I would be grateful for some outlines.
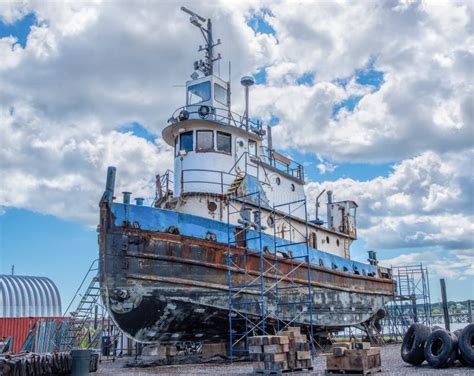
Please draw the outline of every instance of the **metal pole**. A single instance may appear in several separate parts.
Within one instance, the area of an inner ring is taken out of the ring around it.
[[[443,312],[445,325],[445,329],[449,331],[450,331],[450,324],[449,317],[448,304],[446,290],[446,286],[445,279],[440,279],[441,292],[442,302]]]
[[[246,129],[248,132],[249,126],[249,87],[247,84],[245,87],[245,105],[246,123]]]
[[[469,323],[473,323],[472,306],[473,301],[472,300],[468,300],[467,304],[468,306],[468,321]]]

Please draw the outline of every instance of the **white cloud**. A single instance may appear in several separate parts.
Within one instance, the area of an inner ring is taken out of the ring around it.
[[[402,254],[396,257],[390,259],[380,260],[380,265],[387,267],[405,265],[416,265],[423,264],[426,268],[428,265],[429,269],[430,277],[445,278],[461,280],[465,280],[468,277],[474,275],[474,255],[472,252],[468,255],[464,254],[465,250],[455,250],[450,252],[447,255],[435,250],[431,250],[431,251]]]
[[[322,189],[332,190],[337,200],[353,199],[359,203],[358,216],[359,235],[363,238],[369,249],[381,249],[435,247],[439,249],[464,249],[474,251],[474,216],[473,211],[474,203],[472,195],[474,187],[474,174],[472,163],[474,151],[470,150],[457,153],[446,153],[441,155],[431,152],[426,152],[417,157],[405,160],[396,165],[388,177],[380,177],[367,181],[361,182],[350,179],[340,179],[332,182],[308,183],[306,191],[309,199],[313,201]]]
[[[236,2],[190,2],[184,5],[214,19],[215,35],[225,43],[218,49],[228,59],[232,59],[233,109],[241,112],[243,91],[238,84],[239,77],[266,67],[267,84],[254,86],[251,93],[251,111],[267,119],[276,115],[281,121],[274,129],[274,145],[319,154],[321,159],[318,168],[322,173],[336,168],[335,163],[362,161],[397,161],[392,174],[365,182],[342,178],[335,182],[307,185],[310,199],[323,188],[331,188],[339,199],[356,199],[359,203],[359,233],[373,249],[406,248],[424,256],[421,246],[444,249],[455,253],[467,274],[472,274],[473,190],[472,164],[473,158],[473,64],[472,7],[470,3],[455,2],[442,4],[382,2],[276,2],[247,0]],[[92,225],[97,224],[97,204],[102,192],[106,166],[118,166],[118,193],[125,188],[139,195],[151,195],[153,176],[171,165],[171,153],[159,138],[154,144],[133,135],[116,132],[121,124],[136,121],[158,136],[171,113],[183,103],[183,87],[174,87],[188,79],[201,37],[174,2],[25,2],[0,2],[0,18],[9,24],[34,11],[38,22],[32,29],[24,50],[11,38],[0,38],[0,170],[3,178],[0,187],[0,205],[19,207],[72,219]],[[377,92],[372,86],[358,84],[353,75],[370,64],[384,75],[384,83]],[[270,9],[263,17],[276,31],[276,35],[256,34],[247,24],[248,19],[263,8]],[[363,97],[352,112],[342,109],[333,117],[333,106],[350,98]],[[305,73],[314,73],[314,84],[297,85],[296,81]],[[223,76],[228,77],[225,59],[219,64]],[[337,79],[348,78],[344,87]]]
[[[426,150],[441,152],[471,148],[474,135],[473,96],[473,75],[474,55],[472,29],[472,3],[434,3],[417,2],[406,4],[388,2],[347,4],[343,2],[298,3],[291,6],[284,2],[268,3],[274,17],[269,18],[279,43],[274,44],[268,61],[261,63],[268,66],[268,84],[257,88],[254,95],[257,110],[279,116],[281,121],[274,133],[275,142],[283,146],[302,148],[306,151],[316,151],[338,161],[394,161],[410,157]],[[349,85],[345,89],[317,90],[322,86],[337,79],[352,76],[357,69],[363,69],[372,60],[374,69],[384,72],[384,82],[379,91],[361,93],[359,88]],[[342,110],[335,119],[331,117],[333,107],[342,100],[358,95],[364,96],[353,112]],[[296,78],[305,72],[315,72],[316,84],[310,88],[295,85]]]

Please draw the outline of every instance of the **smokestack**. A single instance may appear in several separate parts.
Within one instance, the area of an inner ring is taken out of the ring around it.
[[[122,192],[123,196],[123,204],[130,204],[131,194],[131,192]]]
[[[332,205],[333,201],[333,192],[330,190],[328,190],[327,193],[327,226],[330,230],[331,229],[334,227],[333,224]]]
[[[267,127],[267,135],[268,149],[271,151],[273,149],[272,144],[272,134],[271,127],[269,124]]]
[[[246,129],[248,132],[249,126],[248,127],[249,118],[249,87],[253,85],[255,82],[252,76],[245,76],[241,78],[241,83],[245,88],[245,111]]]
[[[332,204],[333,202],[333,193],[330,189],[329,191],[327,191],[328,204]]]

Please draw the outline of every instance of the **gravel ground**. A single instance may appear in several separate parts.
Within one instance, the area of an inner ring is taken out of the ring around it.
[[[188,375],[252,375],[253,367],[252,363],[245,362],[237,363],[232,366],[228,364],[192,364],[184,365],[164,366],[149,368],[122,368],[128,360],[124,359],[120,359],[113,363],[109,361],[103,361],[96,375],[148,375],[152,374],[167,375],[178,375],[176,374]],[[419,367],[413,367],[403,362],[400,355],[400,345],[389,345],[382,347],[382,364],[383,372],[376,374],[381,376],[424,375],[474,375],[474,368],[460,367],[458,361],[455,367],[443,370],[430,368],[426,363]],[[313,361],[314,371],[297,372],[291,373],[295,375],[324,375],[326,363],[324,356],[319,356]]]

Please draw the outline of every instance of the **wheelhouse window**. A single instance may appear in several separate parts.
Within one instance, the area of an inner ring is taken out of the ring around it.
[[[177,155],[178,157],[179,152],[178,143],[178,137],[176,136],[174,140],[175,158]]]
[[[204,152],[207,151],[213,151],[214,149],[214,140],[213,131],[207,130],[198,130],[196,133],[196,151]]]
[[[210,81],[205,81],[207,82],[202,82],[188,87],[188,93],[187,104],[192,105],[207,101],[211,98],[211,86]]]
[[[217,142],[217,151],[223,152],[226,153],[231,154],[231,135],[223,132],[218,131],[216,136]]]
[[[257,145],[256,141],[252,140],[249,140],[248,145],[249,154],[255,156],[257,156]]]
[[[227,89],[216,83],[214,85],[214,99],[218,102],[226,106],[228,105],[227,90]]]
[[[187,152],[193,151],[193,131],[188,131],[190,132],[185,132],[180,134],[180,150],[184,150]]]

